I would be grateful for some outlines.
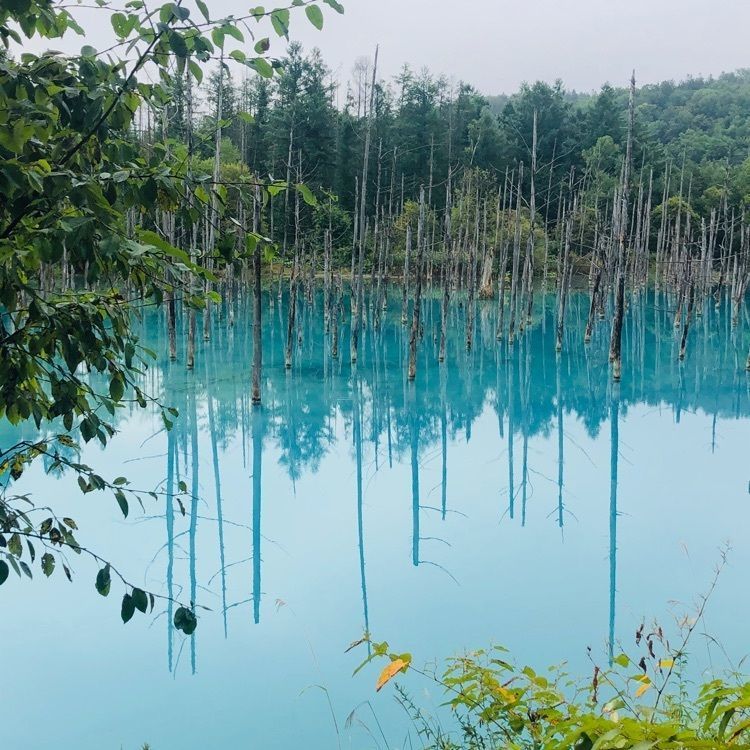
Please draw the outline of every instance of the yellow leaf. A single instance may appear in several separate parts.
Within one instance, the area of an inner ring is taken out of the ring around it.
[[[505,702],[509,704],[515,703],[517,699],[516,695],[507,689],[502,686],[497,686],[496,691]]]
[[[376,684],[376,691],[380,691],[382,687],[386,684],[397,674],[406,668],[409,665],[404,660],[399,658],[393,661],[383,669]]]
[[[673,667],[675,662],[674,663],[674,659],[669,658],[671,659],[663,659],[659,661],[659,667],[662,668],[669,669]]]
[[[643,684],[636,690],[635,695],[636,698],[640,698],[644,693],[650,689],[651,685],[650,681],[649,683]]]

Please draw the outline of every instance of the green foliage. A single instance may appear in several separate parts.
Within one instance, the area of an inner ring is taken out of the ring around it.
[[[738,672],[708,680],[692,691],[687,669],[688,646],[726,563],[726,553],[694,615],[682,618],[674,647],[661,626],[642,623],[635,633],[632,653],[610,651],[609,666],[601,667],[592,660],[592,678],[583,682],[572,678],[562,667],[552,667],[541,673],[529,666],[518,667],[503,647],[476,650],[448,660],[442,669],[421,670],[413,666],[411,655],[392,654],[387,643],[373,643],[368,635],[351,645],[350,649],[367,644],[370,653],[354,674],[374,660],[388,661],[376,684],[378,690],[399,673],[411,670],[440,686],[451,714],[450,725],[418,706],[402,687],[396,686],[400,702],[411,716],[426,749],[439,750],[713,750],[720,747],[750,748],[750,680]]]
[[[197,620],[194,612],[190,609],[183,607],[179,607],[174,614],[174,627],[181,631],[186,635],[192,635],[197,626]]]
[[[119,40],[120,60],[86,45],[74,58],[51,52],[39,56],[23,51],[24,37],[58,38],[71,31],[84,35],[74,16],[76,7],[58,0],[16,0],[0,3],[0,40],[10,53],[0,55],[0,288],[0,417],[13,425],[30,422],[47,437],[0,449],[0,474],[7,475],[0,498],[0,585],[14,572],[31,578],[35,563],[50,578],[59,564],[68,580],[73,576],[63,557],[64,550],[87,555],[101,566],[94,585],[104,598],[110,593],[113,576],[125,587],[121,608],[122,621],[154,609],[154,596],[127,582],[114,566],[76,541],[77,522],[48,510],[42,522],[30,497],[13,494],[13,485],[42,456],[48,472],[73,471],[82,493],[110,492],[125,517],[131,501],[159,495],[134,489],[124,476],[110,482],[77,460],[78,440],[106,445],[113,435],[116,411],[132,404],[143,408],[155,403],[136,382],[155,354],[141,347],[131,324],[140,309],[181,292],[187,305],[198,308],[215,299],[213,263],[232,262],[233,234],[216,238],[216,258],[199,263],[180,243],[164,235],[158,218],[172,212],[182,226],[191,227],[207,208],[218,204],[221,214],[230,196],[226,185],[212,180],[213,169],[190,173],[193,149],[173,149],[167,137],[145,149],[132,132],[138,110],[172,115],[173,93],[203,79],[203,67],[221,47],[233,60],[266,76],[278,75],[279,62],[267,56],[270,44],[256,45],[252,54],[231,47],[246,44],[242,27],[260,31],[268,24],[287,37],[291,18],[289,8],[251,10],[246,16],[211,19],[207,2],[168,2],[153,10],[137,0],[116,8],[106,1],[96,2]],[[175,626],[189,636],[198,624],[192,605],[178,608]],[[318,6],[302,1],[308,21],[320,29],[323,14]],[[158,404],[167,430],[177,410]],[[308,205],[315,206],[315,198],[305,185],[294,185]],[[238,161],[242,155],[229,139],[223,157]],[[145,65],[155,74],[156,82],[138,80]],[[178,135],[184,137],[187,126],[184,110],[179,117]],[[245,171],[238,175],[240,183],[260,182]],[[32,540],[45,549],[39,560]],[[260,184],[265,201],[269,192]]]
[[[649,657],[648,650],[664,642],[658,631],[644,635],[644,654],[639,663],[624,653],[614,658],[611,668],[594,668],[592,680],[582,683],[574,681],[560,668],[554,667],[540,673],[528,666],[520,668],[514,665],[506,650],[499,647],[476,651],[449,660],[441,674],[411,669],[441,684],[445,694],[445,706],[449,707],[457,729],[452,732],[444,728],[449,725],[419,708],[402,687],[397,687],[400,702],[412,716],[425,748],[440,750],[512,749],[517,750],[648,750],[714,750],[718,747],[750,748],[750,682],[737,678],[711,680],[701,685],[692,698],[685,698],[682,689],[670,690],[670,680],[680,679],[686,663],[682,653]],[[386,644],[373,644],[372,654],[365,663],[381,657],[389,661],[378,681],[378,686],[399,656],[388,652]]]

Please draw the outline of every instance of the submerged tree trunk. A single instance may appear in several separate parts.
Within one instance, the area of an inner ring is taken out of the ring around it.
[[[341,313],[343,290],[343,281],[340,274],[339,274],[336,286],[335,295],[335,299],[332,312],[331,341],[331,354],[332,358],[337,359],[339,355],[339,318]]]
[[[417,261],[414,304],[409,344],[408,380],[413,381],[416,376],[416,359],[420,325],[422,281],[422,269],[424,253],[425,192],[424,187],[420,187],[420,202],[417,241]]]
[[[612,363],[612,374],[615,381],[620,381],[622,369],[621,353],[622,331],[624,317],[626,262],[625,231],[627,231],[628,203],[628,197],[632,149],[634,118],[635,77],[633,73],[630,87],[628,128],[626,152],[623,172],[622,187],[618,223],[619,244],[615,296],[615,309],[610,347],[610,359]]]
[[[688,295],[688,301],[686,313],[683,325],[679,356],[679,360],[684,360],[686,353],[687,340],[690,326],[694,310],[695,292],[695,285],[693,280],[691,271],[687,271],[690,277],[688,281],[689,286]],[[690,262],[688,262],[688,267],[690,270]]]
[[[411,224],[408,224],[406,229],[405,252],[403,270],[402,300],[401,313],[401,321],[402,325],[406,325],[408,318],[408,300],[409,278],[409,266],[412,242],[412,231]]]
[[[262,348],[262,299],[261,276],[261,244],[257,237],[260,230],[260,207],[261,201],[260,188],[256,186],[253,204],[253,231],[256,235],[256,241],[253,256],[253,294],[254,306],[253,329],[253,354],[252,377],[252,403],[258,406],[261,402]]]
[[[515,333],[519,279],[518,276],[519,272],[520,256],[521,228],[521,197],[523,173],[523,162],[519,166],[519,172],[516,203],[515,226],[513,248],[513,256],[511,286],[510,306],[509,315],[510,313],[508,340],[511,345],[514,341]]]
[[[597,302],[602,280],[602,268],[598,267],[594,278],[594,282],[591,294],[590,306],[584,338],[584,343],[589,344],[592,337],[593,329],[597,306]]]
[[[576,212],[576,198],[574,198],[572,207],[567,218],[565,229],[565,241],[562,264],[562,275],[558,283],[558,300],[556,334],[556,351],[561,353],[563,346],[563,341],[564,327],[568,295],[570,281],[572,273],[572,264],[570,260],[570,252],[573,223],[574,216]]]
[[[444,233],[443,283],[443,293],[441,309],[441,327],[438,360],[444,362],[446,355],[447,330],[450,300],[450,294],[452,259],[451,216],[451,173],[449,168],[446,192],[445,226]]]

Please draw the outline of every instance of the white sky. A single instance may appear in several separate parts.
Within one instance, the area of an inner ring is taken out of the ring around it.
[[[634,67],[639,84],[750,67],[750,2],[742,0],[529,0],[343,0],[347,12],[342,17],[326,6],[324,31],[318,33],[299,10],[293,12],[292,35],[307,47],[318,46],[340,80],[348,80],[355,58],[372,55],[376,44],[380,44],[380,65],[384,76],[394,75],[406,61],[415,69],[426,67],[456,80],[468,81],[485,94],[512,93],[522,81],[562,79],[568,88],[586,91],[597,88],[604,82],[625,86]],[[96,10],[82,16],[89,33],[85,42],[74,36],[61,47],[67,50],[89,43],[101,50],[113,38],[107,19]],[[213,16],[231,13],[240,17],[261,0],[207,0]],[[271,51],[280,56],[284,49],[276,41]],[[267,9],[282,3],[265,0]]]

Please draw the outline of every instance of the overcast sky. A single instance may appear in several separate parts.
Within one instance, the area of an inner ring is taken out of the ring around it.
[[[348,80],[355,59],[372,55],[375,45],[380,43],[380,65],[384,76],[394,75],[406,61],[415,69],[425,67],[454,79],[467,81],[486,94],[511,93],[524,81],[562,79],[568,88],[585,91],[598,88],[605,82],[624,86],[634,67],[639,84],[717,73],[750,66],[750,2],[741,0],[342,0],[347,10],[342,17],[326,7],[324,31],[318,33],[297,10],[291,33],[307,47],[318,46],[340,80]],[[260,0],[207,0],[213,16],[228,13],[241,16]],[[90,32],[87,42],[101,49],[112,35],[97,11],[84,19]],[[276,42],[271,52],[280,56],[284,50]],[[273,7],[273,0],[266,0],[266,7]]]
[[[463,79],[488,94],[513,92],[522,81],[563,79],[568,87],[587,91],[607,82],[625,85],[634,67],[639,81],[645,83],[700,74],[708,75],[750,66],[750,2],[746,0],[505,0],[346,0],[346,14],[337,18],[328,13],[323,33],[303,33],[304,41],[320,46],[330,64],[348,73],[356,56],[369,53],[379,42],[383,71],[392,74],[405,62]]]

